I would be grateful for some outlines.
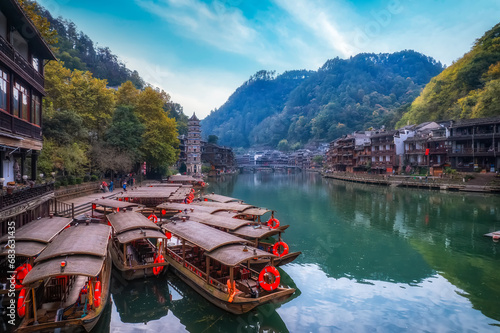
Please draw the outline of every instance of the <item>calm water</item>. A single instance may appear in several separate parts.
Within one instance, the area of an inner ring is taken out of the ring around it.
[[[155,279],[125,283],[113,278],[112,302],[95,331],[100,332],[135,332],[139,331],[170,332],[380,332],[500,332],[500,244],[482,236],[486,232],[500,230],[500,196],[395,189],[348,183],[324,179],[315,174],[304,173],[295,175],[273,174],[245,174],[210,183],[208,191],[239,198],[246,202],[276,210],[280,222],[292,225],[283,236],[291,250],[304,252],[295,262],[282,267],[284,282],[298,289],[296,294],[286,303],[275,306],[268,305],[241,316],[232,315],[213,306],[172,274]]]

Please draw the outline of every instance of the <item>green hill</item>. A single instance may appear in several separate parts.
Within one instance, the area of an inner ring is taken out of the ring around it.
[[[202,130],[206,135],[213,134],[219,136],[219,143],[236,147],[246,147],[260,145],[276,147],[280,140],[285,139],[291,144],[305,144],[313,140],[330,141],[344,134],[354,131],[384,125],[392,128],[407,106],[416,98],[430,79],[442,71],[442,65],[431,58],[414,51],[407,50],[391,54],[359,54],[348,59],[330,59],[317,71],[290,71],[277,76],[265,71],[259,72],[237,89],[224,105],[202,121]]]
[[[421,94],[412,104],[408,111],[396,125],[402,126],[408,123],[418,123],[431,120],[458,119],[464,119],[486,117],[500,115],[500,24],[498,24],[476,41],[472,49],[460,59],[430,81]]]

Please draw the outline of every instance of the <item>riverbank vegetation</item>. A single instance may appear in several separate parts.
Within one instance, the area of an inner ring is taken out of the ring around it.
[[[134,172],[139,173],[145,160],[146,169],[150,176],[162,175],[166,173],[169,166],[176,162],[179,152],[177,135],[187,133],[187,116],[183,115],[182,106],[172,101],[168,93],[150,86],[142,80],[136,71],[129,71],[108,48],[97,48],[89,37],[82,32],[78,32],[75,25],[70,21],[52,17],[48,11],[31,1],[21,0],[20,2],[28,15],[37,26],[59,60],[50,62],[45,65],[45,89],[47,94],[43,100],[43,121],[44,147],[38,162],[40,171],[48,175],[54,171],[58,172],[58,179],[63,183],[70,183],[85,179],[95,179],[96,175]]]

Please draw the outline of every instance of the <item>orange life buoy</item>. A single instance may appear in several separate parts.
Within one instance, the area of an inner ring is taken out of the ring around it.
[[[260,272],[259,277],[259,283],[262,288],[267,291],[271,291],[278,288],[280,281],[280,276],[278,270],[273,266],[267,266]],[[274,276],[274,282],[272,283],[268,283],[264,280],[264,276],[269,273]]]
[[[201,186],[204,187],[206,186],[206,183],[205,182],[201,182]]]
[[[16,284],[15,288],[18,289],[22,288],[22,283],[25,277],[32,268],[32,266],[28,263],[26,263],[20,266],[15,269]]]
[[[158,218],[155,214],[151,214],[148,218],[150,220],[154,222],[154,223],[158,223]]]
[[[94,303],[95,307],[99,307],[101,300],[101,282],[99,281],[97,281],[95,285],[94,292]]]
[[[17,312],[19,317],[22,318],[25,316],[25,303],[26,289],[22,289],[20,292],[18,299],[17,308]]]
[[[289,249],[288,245],[284,242],[283,241],[279,241],[275,243],[273,247],[273,254],[280,257],[284,256],[289,253]],[[281,253],[278,251],[280,246],[284,247],[283,248],[283,252]]]
[[[159,275],[162,271],[164,267],[165,266],[156,266],[154,267],[153,268],[153,272],[155,276]],[[164,257],[161,254],[155,258],[154,263],[156,264],[160,263],[164,263],[165,261]]]
[[[270,218],[267,223],[267,227],[268,225],[271,229],[275,229],[279,227],[280,223],[278,219],[274,218]]]

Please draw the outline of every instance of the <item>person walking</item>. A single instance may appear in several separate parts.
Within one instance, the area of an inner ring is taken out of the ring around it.
[[[127,182],[125,181],[123,181],[123,189],[126,193],[127,189]]]
[[[111,180],[109,184],[109,191],[112,192],[113,192],[113,190],[114,184],[112,180]]]

